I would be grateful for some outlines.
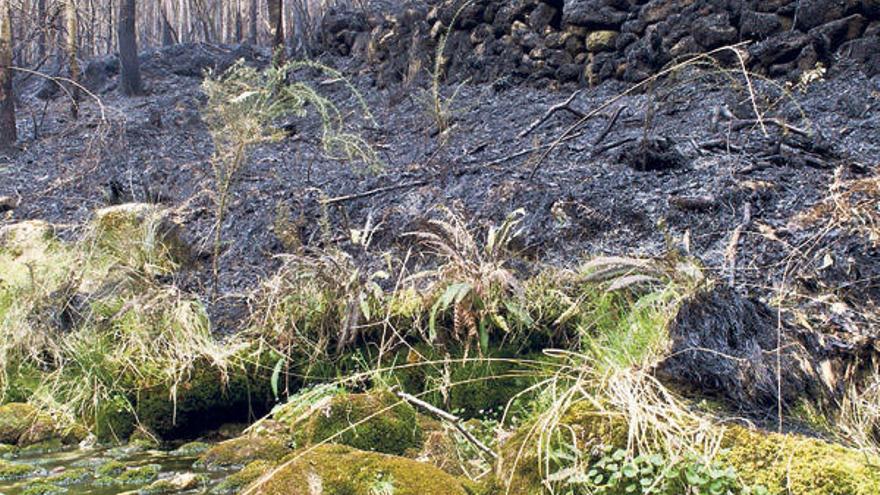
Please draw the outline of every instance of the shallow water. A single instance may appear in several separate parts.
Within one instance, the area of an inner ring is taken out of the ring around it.
[[[40,471],[24,479],[0,481],[0,495],[18,495],[24,493],[31,482],[72,469],[86,468],[93,474],[82,482],[63,486],[66,495],[113,495],[123,493],[134,493],[152,483],[103,486],[95,482],[95,469],[111,460],[124,462],[128,467],[137,467],[152,464],[162,466],[158,479],[168,478],[181,473],[194,473],[205,477],[206,484],[188,493],[203,492],[229,475],[229,471],[211,471],[193,466],[197,458],[175,455],[171,451],[155,450],[142,450],[125,447],[110,448],[76,449],[49,453],[23,454],[5,458],[10,462],[38,466]]]

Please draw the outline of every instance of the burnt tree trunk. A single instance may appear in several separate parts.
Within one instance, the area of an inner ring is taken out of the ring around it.
[[[119,41],[119,53],[121,65],[121,81],[120,88],[123,94],[130,96],[142,94],[142,84],[139,65],[136,28],[136,0],[120,0],[119,9],[119,20],[117,37]]]
[[[250,0],[249,7],[249,27],[248,40],[251,45],[256,45],[258,40],[258,4],[259,0]]]
[[[39,31],[37,39],[37,44],[38,58],[41,63],[47,54],[47,32],[48,30],[47,21],[46,0],[37,0],[37,11]]]
[[[161,24],[161,33],[163,46],[169,46],[175,44],[177,41],[177,36],[172,25],[169,21],[166,8],[163,3],[160,8]]]
[[[269,15],[273,38],[272,46],[274,54],[273,59],[275,65],[280,66],[284,64],[285,60],[285,41],[283,15],[283,0],[269,0],[268,5]]]
[[[78,52],[78,29],[77,6],[76,0],[69,0],[65,3],[66,11],[67,35],[66,48],[69,67],[69,78],[71,82],[71,114],[74,119],[77,119],[79,114],[79,99],[80,92],[79,88],[80,70],[77,58]]]
[[[13,55],[12,41],[11,10],[9,0],[0,0],[0,148],[10,147],[17,141],[17,135],[13,91],[13,80],[11,67]]]

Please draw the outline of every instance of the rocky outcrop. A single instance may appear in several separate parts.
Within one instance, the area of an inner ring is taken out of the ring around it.
[[[325,47],[332,52],[360,59],[376,72],[378,84],[385,85],[429,76],[436,51],[443,51],[443,69],[451,79],[502,83],[511,79],[520,80],[594,83],[613,78],[637,82],[645,79],[676,58],[746,41],[746,55],[751,71],[796,79],[804,71],[814,69],[817,63],[830,64],[839,54],[860,64],[869,75],[880,74],[880,3],[875,0],[656,0],[470,0],[402,1],[393,12],[371,13],[335,10],[324,20]]]

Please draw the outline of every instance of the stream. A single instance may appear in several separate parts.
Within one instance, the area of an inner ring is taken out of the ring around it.
[[[53,495],[57,494],[80,495],[113,495],[123,493],[151,494],[156,493],[203,493],[214,487],[231,473],[227,471],[209,470],[194,464],[197,458],[197,453],[142,448],[134,445],[120,447],[83,449],[75,448],[50,452],[35,452],[4,456],[5,466],[24,466],[33,468],[29,473],[16,476],[5,476],[0,473],[0,495]],[[191,485],[185,488],[160,488],[152,484],[158,480],[177,480],[189,478]]]

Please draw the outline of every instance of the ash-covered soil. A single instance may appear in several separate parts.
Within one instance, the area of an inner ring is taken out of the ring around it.
[[[349,230],[379,224],[370,251],[403,254],[413,241],[406,234],[422,227],[441,205],[459,212],[480,232],[520,207],[527,211],[519,247],[524,269],[537,270],[544,262],[571,266],[594,254],[661,254],[671,236],[677,249],[689,249],[724,283],[732,283],[740,290],[766,298],[784,282],[802,295],[795,299],[819,330],[874,337],[878,332],[868,314],[880,300],[880,253],[871,239],[852,234],[826,217],[804,222],[799,217],[829,196],[836,175],[845,180],[877,175],[880,157],[880,75],[869,79],[858,68],[839,63],[820,79],[784,94],[777,83],[752,79],[766,134],[756,120],[746,81],[738,73],[688,69],[618,98],[631,86],[614,80],[583,90],[570,105],[585,114],[606,106],[545,155],[547,147],[580,120],[573,112],[559,111],[525,137],[520,135],[552,106],[566,101],[573,91],[485,84],[443,88],[446,95],[456,93],[454,126],[445,136],[438,134],[419,87],[378,89],[369,72],[349,72],[344,57],[322,60],[342,70],[364,96],[375,122],[365,120],[354,96],[340,82],[316,73],[296,73],[338,104],[358,130],[380,151],[381,169],[327,158],[319,141],[319,123],[313,115],[287,122],[291,136],[280,143],[254,149],[228,212],[221,266],[221,297],[211,307],[219,331],[240,329],[247,294],[276,268],[285,248],[275,231],[280,215],[297,228],[303,246],[320,247],[326,240],[320,221],[326,211],[334,239],[346,249]],[[209,299],[213,221],[212,141],[199,115],[205,99],[200,89],[202,69],[211,66],[227,67],[238,56],[265,65],[268,53],[241,47],[182,45],[151,52],[142,57],[147,96],[127,99],[116,92],[113,60],[92,64],[89,83],[98,98],[84,97],[78,122],[69,118],[69,101],[59,96],[47,103],[35,97],[39,82],[24,81],[19,112],[20,150],[0,157],[0,194],[19,201],[1,222],[42,218],[58,225],[63,236],[74,237],[95,209],[119,201],[158,201],[172,208],[200,257],[179,283]],[[734,257],[730,248],[738,227],[741,235]],[[361,196],[336,200],[325,208],[322,199]],[[431,262],[415,256],[410,264]]]

